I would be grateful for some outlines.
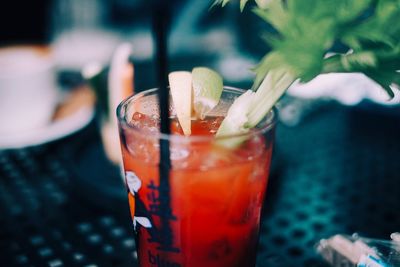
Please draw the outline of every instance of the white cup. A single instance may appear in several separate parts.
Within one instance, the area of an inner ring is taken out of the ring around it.
[[[55,71],[50,49],[45,47],[37,46],[13,46],[0,48],[0,136],[27,131],[45,126],[51,119],[58,101],[58,90]]]

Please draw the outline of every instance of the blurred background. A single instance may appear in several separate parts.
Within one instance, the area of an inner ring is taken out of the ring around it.
[[[151,31],[152,19],[151,1],[133,0],[128,1],[118,0],[105,1],[101,0],[88,0],[84,1],[72,0],[40,0],[33,3],[28,3],[21,9],[21,3],[8,1],[1,10],[0,41],[1,45],[35,43],[51,45],[54,50],[56,63],[61,71],[79,72],[85,65],[93,61],[97,61],[103,64],[107,64],[118,43],[126,41],[132,43],[133,47],[132,59],[137,67],[137,88],[149,88],[155,86],[153,63],[154,57],[153,36]],[[230,83],[243,85],[250,84],[252,76],[249,70],[266,50],[265,46],[258,37],[257,20],[248,12],[241,14],[238,10],[238,5],[229,5],[225,8],[214,8],[210,10],[210,1],[195,0],[191,1],[173,0],[168,3],[171,13],[169,43],[170,69],[189,69],[195,66],[204,65],[214,68],[222,73]]]
[[[108,78],[111,63],[121,42],[130,44],[129,60],[134,66],[134,77],[132,87],[139,91],[157,86],[154,35],[152,24],[153,5],[148,0],[43,0],[27,1],[3,1],[0,10],[0,215],[0,266],[91,266],[134,266],[135,248],[124,187],[118,165],[109,149],[119,152],[118,143],[104,141],[116,137],[104,129],[114,112],[102,107],[110,89]],[[339,233],[351,234],[355,232],[371,237],[388,239],[390,234],[400,230],[400,180],[398,160],[400,154],[399,97],[388,103],[387,97],[376,85],[359,76],[332,76],[312,82],[308,85],[292,88],[279,104],[280,122],[276,131],[276,143],[259,248],[258,266],[328,266],[316,252],[315,245],[321,239]],[[262,30],[271,30],[250,12],[250,7],[240,14],[238,4],[230,4],[223,8],[210,8],[210,0],[169,0],[170,24],[168,39],[169,70],[189,70],[196,66],[207,66],[221,73],[226,85],[244,88],[250,88],[254,75],[250,70],[269,49],[258,37]],[[8,48],[17,46],[50,47],[52,69],[44,68],[46,75],[34,75],[49,80],[56,79],[48,86],[58,93],[55,97],[50,91],[29,94],[24,92],[34,85],[35,79],[23,80],[25,86],[10,87],[4,71],[6,64],[15,64],[18,74],[22,69],[35,74],[39,66],[47,66],[48,59],[27,67],[25,54],[10,58]],[[7,132],[6,119],[20,114],[19,122],[33,119],[46,102],[51,103],[47,120],[34,128]],[[110,125],[111,131],[116,135],[115,125]],[[21,102],[23,97],[29,95],[26,102]],[[39,106],[29,106],[35,100]]]

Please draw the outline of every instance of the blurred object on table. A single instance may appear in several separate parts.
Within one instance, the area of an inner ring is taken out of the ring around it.
[[[334,267],[351,267],[355,266],[360,267],[395,267],[400,266],[400,243],[396,239],[392,237],[392,241],[386,240],[374,239],[362,237],[355,234],[353,236],[337,235],[320,241],[317,245],[317,250],[324,259]],[[392,236],[396,237],[396,232]]]
[[[99,0],[87,0],[83,1],[77,0],[54,0],[51,9],[51,28],[52,42],[54,47],[57,64],[60,68],[78,71],[90,62],[96,61],[102,64],[107,64],[111,57],[112,53],[121,37],[112,29],[108,27],[107,22],[109,15],[109,1]]]
[[[57,52],[50,43],[53,35],[54,24],[51,17],[58,14],[54,14],[55,1],[43,0],[35,1],[3,1],[0,11],[0,58],[0,149],[21,148],[28,146],[35,146],[62,138],[81,129],[93,119],[93,102],[83,89],[75,91],[76,85],[66,87],[60,79],[65,70],[59,68],[56,59]]]
[[[104,147],[106,154],[111,161],[117,164],[122,162],[119,139],[119,135],[116,113],[117,108],[120,102],[129,96],[134,93],[134,69],[133,64],[129,62],[129,60],[132,50],[131,45],[127,43],[119,45],[115,52],[112,60],[108,77],[108,100],[109,108],[108,115],[102,122],[101,134]]]
[[[116,124],[117,120],[116,115],[116,110],[121,101],[134,93],[134,68],[133,63],[129,61],[132,50],[132,46],[128,43],[124,43],[119,45],[115,51],[111,62],[110,69],[108,77],[108,102],[109,106],[108,115],[106,119]]]
[[[55,109],[50,115],[52,119],[46,124],[41,127],[28,131],[21,131],[17,133],[6,135],[0,135],[0,149],[14,149],[41,145],[47,143],[69,136],[86,127],[92,120],[94,116],[94,96],[92,91],[86,86],[79,87],[70,89],[63,97]],[[25,119],[33,114],[31,111],[25,111]]]
[[[0,136],[4,136],[16,134],[26,131],[30,131],[44,126],[51,120],[53,112],[59,100],[59,90],[56,79],[56,74],[51,49],[45,46],[21,45],[0,48]]]
[[[95,102],[95,98],[94,94],[88,86],[83,85],[79,87],[71,90],[70,89],[70,93],[66,96],[64,101],[58,105],[56,110],[53,116],[53,121],[59,121],[67,118],[74,115],[78,110],[83,109],[93,109]]]
[[[372,81],[362,74],[354,73],[333,73],[320,75],[311,81],[305,84],[295,83],[290,87],[287,94],[282,98],[278,104],[280,121],[289,126],[295,126],[302,122],[302,120],[312,113],[320,111],[323,108],[330,102],[336,101],[343,105],[358,108],[369,112],[386,114],[389,116],[400,116],[400,91],[394,90],[395,97],[391,100],[388,95],[381,89],[379,85]]]
[[[398,243],[398,250],[400,253],[400,232],[395,232],[397,233],[392,233],[391,236],[390,236],[393,241]]]
[[[100,62],[103,64],[107,64],[111,58],[112,52],[118,44],[119,38],[115,33],[96,29],[88,30],[90,29],[76,29],[71,31],[65,32],[56,39],[53,44],[55,55],[55,59],[59,68],[64,69],[78,71],[82,69],[87,63],[95,61]]]
[[[289,95],[305,99],[331,99],[336,100],[342,104],[352,106],[357,105],[364,100],[368,100],[374,103],[381,105],[395,106],[400,104],[400,93],[398,90],[394,90],[395,96],[392,100],[385,91],[381,89],[379,85],[372,81],[362,74],[354,73],[333,73],[331,74],[324,74],[320,75],[311,81],[305,84],[301,84],[297,83],[291,86],[288,92]]]
[[[98,62],[94,62],[86,66],[83,70],[83,76],[88,81],[96,96],[97,109],[100,121],[100,127],[103,144],[107,157],[113,162],[118,165],[121,161],[121,156],[119,142],[117,120],[115,115],[117,107],[122,100],[134,93],[134,70],[133,63],[129,61],[132,53],[132,46],[128,43],[122,43],[117,48],[114,53],[111,63],[110,68],[105,68]]]

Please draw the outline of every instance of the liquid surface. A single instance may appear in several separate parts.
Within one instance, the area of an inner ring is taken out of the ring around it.
[[[192,131],[192,135],[215,135],[218,129],[224,118],[225,117],[219,116],[215,116],[213,117],[207,117],[204,119],[200,119],[192,120],[191,127]],[[132,117],[130,124],[140,129],[145,132],[152,133],[158,132],[160,122],[159,121],[158,117],[145,115],[139,112],[135,112]],[[183,131],[176,117],[171,118],[170,125],[172,134],[183,135]]]

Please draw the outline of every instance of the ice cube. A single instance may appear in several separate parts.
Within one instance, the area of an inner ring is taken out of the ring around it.
[[[159,120],[158,116],[154,115],[148,116],[150,115],[142,114],[144,113],[135,112],[132,117],[131,124],[141,130],[141,131],[149,133],[154,132],[154,129],[158,131],[159,127]]]
[[[190,153],[189,150],[185,149],[181,147],[175,147],[171,148],[171,160],[180,160],[184,159],[188,157]]]

